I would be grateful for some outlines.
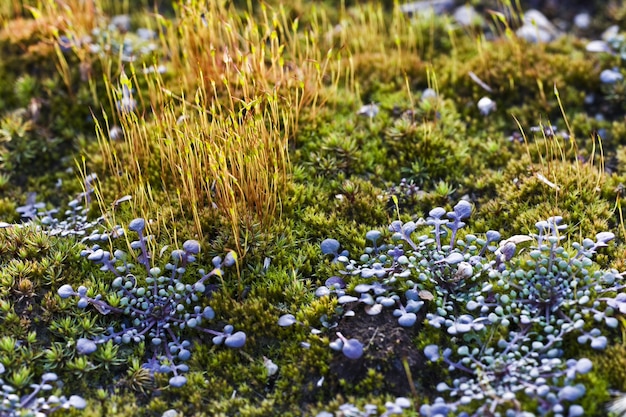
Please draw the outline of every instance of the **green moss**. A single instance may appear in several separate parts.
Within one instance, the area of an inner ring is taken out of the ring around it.
[[[584,384],[587,389],[585,396],[580,399],[579,404],[585,409],[585,415],[596,416],[602,416],[606,415],[606,405],[611,399],[609,392],[611,385],[607,379],[605,373],[594,371],[586,375],[580,376],[579,381]],[[594,360],[594,367],[596,362]]]
[[[580,91],[598,92],[598,71],[593,61],[578,48],[573,48],[571,39],[564,38],[559,41],[548,45],[542,44],[532,44],[519,40],[500,39],[490,42],[478,41],[479,49],[472,45],[457,56],[440,55],[441,62],[437,67],[441,69],[438,75],[440,85],[447,86],[441,90],[446,96],[455,98],[459,103],[459,108],[467,109],[477,119],[478,111],[475,104],[486,92],[469,78],[464,75],[471,71],[494,90],[489,96],[498,103],[497,112],[503,114],[513,114],[525,125],[533,122],[537,114],[547,114],[552,119],[560,116],[560,112],[553,91],[554,85],[558,88],[565,107],[569,111],[580,109],[583,102]],[[504,116],[498,123],[508,124],[510,119]],[[527,109],[535,113],[516,111],[523,108]],[[533,104],[525,107],[518,107],[524,104]]]
[[[571,227],[570,231],[574,236],[587,237],[608,229],[613,215],[611,204],[600,197],[603,179],[594,166],[582,163],[574,164],[564,161],[549,161],[542,165],[530,163],[526,157],[519,160],[512,160],[502,176],[493,176],[495,192],[482,200],[474,225],[480,230],[491,229],[505,231],[509,234],[534,232],[536,222],[547,217],[557,215],[563,216],[564,222]]]
[[[621,344],[616,344],[608,347],[602,354],[597,354],[592,357],[594,364],[594,368],[592,377],[602,383],[603,385],[619,391],[626,391],[626,368],[623,363],[626,357],[626,347]]]
[[[549,45],[531,44],[503,37],[488,42],[471,30],[453,28],[448,17],[410,19],[374,4],[344,4],[295,2],[285,7],[285,16],[299,19],[302,48],[334,48],[329,68],[344,67],[335,80],[322,74],[312,83],[319,87],[318,108],[303,108],[296,132],[290,140],[289,179],[281,196],[280,212],[272,222],[261,224],[242,214],[239,236],[234,236],[228,216],[208,204],[198,207],[199,235],[187,205],[173,179],[163,174],[164,161],[159,151],[164,132],[152,128],[151,112],[144,108],[150,146],[140,180],[130,185],[107,165],[94,139],[92,113],[100,119],[100,108],[114,120],[102,74],[118,76],[120,65],[117,58],[80,62],[72,52],[63,55],[69,66],[69,87],[60,75],[49,26],[22,17],[3,22],[0,43],[0,221],[19,221],[15,208],[26,201],[26,192],[38,191],[38,200],[62,206],[67,198],[82,191],[82,183],[64,170],[75,167],[74,156],[84,154],[87,172],[98,172],[101,207],[93,206],[91,215],[115,212],[115,223],[125,224],[136,216],[152,217],[157,245],[175,247],[184,238],[202,239],[201,266],[243,241],[238,273],[229,269],[212,294],[218,324],[229,322],[248,333],[247,345],[239,352],[212,345],[209,336],[192,335],[194,345],[187,385],[180,389],[167,388],[167,375],[150,375],[142,366],[147,346],[102,345],[92,357],[76,356],[75,339],[98,334],[118,319],[78,308],[55,294],[60,284],[87,285],[102,293],[109,291],[110,276],[79,257],[81,245],[73,239],[51,238],[33,228],[0,228],[0,361],[8,370],[7,380],[22,390],[46,371],[58,372],[68,392],[79,392],[90,401],[84,416],[159,416],[171,408],[189,416],[300,416],[324,409],[334,411],[345,401],[379,406],[413,382],[422,402],[438,395],[430,384],[450,376],[441,362],[415,369],[409,383],[397,346],[380,337],[367,348],[368,365],[358,369],[360,378],[352,379],[343,372],[352,365],[327,347],[336,330],[324,328],[320,319],[336,317],[337,301],[313,296],[315,288],[341,269],[320,253],[319,242],[332,236],[353,255],[362,252],[365,231],[375,228],[386,233],[387,225],[397,218],[416,221],[437,204],[447,208],[466,195],[478,209],[470,220],[473,231],[496,229],[508,234],[535,232],[534,222],[556,214],[563,216],[572,240],[609,230],[618,233],[620,244],[597,257],[600,264],[625,269],[624,232],[618,209],[625,201],[626,123],[621,119],[623,84],[604,92],[598,84],[600,69],[619,64],[618,58],[586,54],[582,41],[568,35]],[[581,379],[589,389],[582,402],[588,415],[602,415],[609,388],[625,391],[621,345],[613,345],[602,355],[593,355],[594,371]],[[553,88],[557,88],[577,143],[530,134],[530,126],[551,121],[563,132],[566,128]],[[402,346],[420,356],[425,345],[452,343],[426,325]],[[486,92],[466,75],[471,71],[492,88],[497,110],[486,117],[479,114],[476,103]],[[400,199],[397,212],[389,189],[405,177],[420,188],[419,197]],[[154,23],[137,2],[130,5],[134,24]],[[279,315],[293,312],[302,324],[283,329],[276,324]],[[147,78],[136,77],[136,98],[149,103]],[[608,105],[607,120],[595,118],[595,107],[584,104],[586,94],[594,94],[601,112]],[[372,119],[356,115],[361,105],[375,102],[381,111]],[[120,159],[132,153],[133,140],[110,144]],[[265,13],[277,22],[284,16],[276,1],[267,3]],[[108,1],[101,4],[103,12],[125,13],[127,6]],[[298,53],[286,51],[284,68],[299,69]],[[170,73],[163,77],[164,88],[176,87],[183,74]],[[527,136],[527,144],[509,141],[509,135],[519,130],[517,119]],[[111,210],[111,202],[129,193],[134,199]],[[438,90],[438,97],[422,100],[421,93],[427,86]],[[277,375],[269,376],[263,360],[272,360],[279,368]],[[621,8],[612,8],[614,22],[623,21]],[[263,8],[254,4],[255,19],[263,21]],[[571,356],[589,354],[572,343]],[[406,386],[387,380],[393,370]],[[595,132],[606,132],[601,151]],[[87,68],[92,72],[91,83],[80,79]],[[613,176],[598,173],[603,162]],[[311,335],[310,327],[321,328],[321,335]],[[522,407],[533,408],[532,401],[522,400]],[[182,103],[174,103],[175,111],[183,112]],[[243,39],[239,53],[248,53]],[[288,33],[276,34],[283,41]]]

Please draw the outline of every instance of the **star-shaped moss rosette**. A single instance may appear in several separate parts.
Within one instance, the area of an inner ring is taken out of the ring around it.
[[[90,354],[96,350],[98,345],[110,340],[118,344],[138,343],[146,340],[153,351],[152,357],[144,366],[154,372],[173,373],[168,383],[175,388],[186,384],[186,378],[180,374],[189,370],[185,363],[191,356],[191,341],[181,338],[182,329],[189,328],[212,335],[214,344],[222,344],[231,348],[240,348],[245,344],[246,336],[242,331],[235,332],[232,325],[226,325],[220,332],[203,326],[204,322],[214,319],[215,313],[211,307],[202,303],[201,299],[206,289],[206,281],[215,276],[222,276],[224,268],[235,264],[236,256],[232,251],[223,258],[217,256],[213,260],[213,269],[207,273],[200,269],[201,277],[192,284],[184,282],[183,277],[189,264],[195,261],[201,245],[195,240],[186,240],[180,249],[171,251],[171,261],[166,263],[164,269],[151,266],[152,256],[148,249],[148,242],[151,237],[144,234],[145,220],[139,218],[130,222],[129,230],[138,233],[138,240],[131,242],[131,248],[138,251],[137,259],[139,265],[133,264],[125,251],[117,250],[112,254],[96,245],[82,252],[89,260],[102,265],[101,270],[109,271],[117,277],[111,282],[115,293],[105,301],[103,295],[89,296],[87,287],[81,286],[75,290],[69,285],[64,285],[57,290],[60,298],[79,297],[77,307],[84,308],[90,305],[103,315],[114,314],[127,317],[130,322],[118,329],[109,326],[108,333],[94,339],[80,338],[76,345],[79,353]]]

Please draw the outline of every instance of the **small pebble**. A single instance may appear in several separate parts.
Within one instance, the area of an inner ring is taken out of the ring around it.
[[[454,4],[454,0],[424,0],[422,1],[417,1],[406,3],[400,5],[400,9],[403,13],[410,14],[414,14],[427,13],[431,11],[438,15],[443,13],[451,8]]]
[[[372,104],[365,105],[360,108],[357,113],[357,114],[361,116],[365,116],[370,118],[374,118],[379,112],[379,107],[374,103],[370,103]]]
[[[615,38],[619,33],[619,26],[615,25],[612,25],[604,31],[601,37],[601,39],[605,41],[609,41]]]
[[[145,41],[147,41],[152,40],[156,38],[156,32],[153,30],[146,28],[139,28],[136,33],[138,37]]]
[[[612,69],[607,69],[602,71],[600,75],[600,82],[604,84],[613,84],[617,82],[622,80],[623,78],[622,74],[616,69]]]
[[[587,29],[590,25],[591,21],[591,17],[589,13],[585,12],[576,15],[573,20],[575,26],[580,29]]]
[[[124,33],[128,32],[131,28],[131,19],[129,15],[115,15],[111,20],[110,26],[111,26],[121,32]]]
[[[435,90],[431,88],[426,88],[422,93],[421,99],[424,100],[432,99],[437,98],[437,94]]]
[[[559,31],[540,11],[532,9],[524,13],[523,25],[517,29],[516,34],[518,37],[526,40],[532,43],[548,42],[558,37]]]
[[[464,27],[468,27],[480,23],[482,19],[480,15],[476,11],[474,7],[466,4],[457,8],[454,12],[453,15],[454,20],[460,25]]]
[[[586,50],[589,52],[604,52],[611,53],[612,51],[608,44],[605,41],[601,40],[596,40],[589,42],[586,46]]]
[[[486,116],[493,111],[496,107],[496,103],[488,97],[484,96],[486,97],[483,97],[478,101],[477,106],[479,110],[482,115]]]

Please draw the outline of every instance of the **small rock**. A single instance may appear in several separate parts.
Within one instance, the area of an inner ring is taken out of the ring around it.
[[[480,113],[486,116],[493,111],[496,107],[496,103],[488,97],[485,96],[480,99],[477,104],[478,110],[479,108]]]
[[[76,348],[77,352],[81,355],[89,355],[96,351],[97,347],[96,343],[89,339],[83,338],[79,338],[76,343]]]
[[[379,107],[374,103],[370,103],[372,104],[365,105],[360,108],[357,113],[357,114],[361,116],[365,116],[370,118],[374,118],[379,112]]]
[[[591,17],[589,13],[585,12],[577,14],[574,18],[573,22],[576,27],[580,29],[587,29],[590,25],[591,21]]]
[[[612,25],[604,31],[601,37],[601,39],[608,42],[609,41],[615,38],[619,33],[619,26],[615,25]]]
[[[136,33],[139,38],[144,41],[147,41],[155,39],[157,35],[155,31],[147,28],[139,28]]]
[[[600,75],[600,82],[604,84],[613,84],[617,82],[622,80],[623,78],[622,74],[615,68],[613,69],[607,69],[602,71]]]
[[[516,34],[518,37],[526,40],[531,43],[548,42],[556,38],[559,34],[558,30],[542,13],[537,10],[531,9],[524,13],[523,25],[517,29]]]
[[[110,26],[111,26],[119,31],[123,33],[130,31],[131,27],[131,19],[129,15],[118,15],[114,16],[111,20]]]
[[[426,290],[420,290],[418,294],[419,298],[422,300],[428,301],[432,301],[434,298],[434,296],[430,291]]]
[[[67,404],[71,407],[81,410],[85,408],[87,404],[86,400],[81,397],[76,395],[72,395],[67,402]]]
[[[611,53],[612,51],[608,44],[607,45],[606,41],[600,40],[596,40],[589,42],[586,46],[586,50],[589,52],[604,52]]]
[[[109,134],[109,138],[114,141],[122,139],[124,134],[122,128],[116,125],[115,125],[110,129]]]
[[[431,11],[437,14],[441,14],[450,9],[454,4],[454,0],[424,0],[422,1],[418,1],[407,3],[400,5],[400,9],[403,13],[410,14],[415,14],[426,13]]]
[[[467,27],[475,25],[481,25],[482,19],[480,15],[476,11],[474,7],[466,4],[457,8],[454,12],[453,15],[454,20],[460,25],[464,27]]]
[[[278,366],[275,364],[269,359],[265,357],[263,357],[264,365],[267,371],[268,376],[270,377],[274,375],[278,372]]]
[[[435,90],[431,88],[426,88],[422,93],[421,100],[426,100],[433,99],[437,98],[437,94]]]
[[[537,27],[545,29],[549,31],[553,31],[557,29],[555,27],[540,11],[534,9],[530,9],[524,13],[523,23],[533,25]]]
[[[541,28],[526,24],[517,29],[516,33],[517,37],[518,37],[532,43],[545,43],[550,41],[553,39],[552,35]]]

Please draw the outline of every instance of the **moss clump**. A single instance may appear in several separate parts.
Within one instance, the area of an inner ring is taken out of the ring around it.
[[[488,95],[498,103],[497,112],[513,114],[525,125],[533,122],[539,114],[546,114],[552,119],[560,116],[560,112],[553,89],[556,84],[566,109],[572,112],[581,109],[583,102],[580,91],[597,92],[599,88],[598,77],[599,71],[593,59],[574,46],[576,40],[566,39],[549,44],[532,44],[516,39],[499,38],[491,42],[478,41],[478,49],[473,44],[455,56],[441,56],[442,62],[437,67],[444,69],[439,75],[440,85],[446,86],[442,91],[446,96],[453,97],[467,113],[477,117],[478,113],[475,103],[486,93],[470,77],[464,76],[471,71],[492,88],[493,92]],[[496,123],[508,122],[507,118],[500,118]],[[523,108],[535,113],[520,112]]]
[[[611,346],[610,346],[601,354],[594,355],[593,359],[594,365],[593,373],[597,379],[602,380],[603,384],[621,392],[626,392],[626,367],[624,363],[626,359],[626,347],[622,344],[616,344]]]
[[[502,175],[490,177],[494,187],[494,194],[489,193],[481,201],[476,224],[477,229],[505,230],[509,233],[525,233],[533,230],[536,222],[546,217],[557,215],[563,216],[565,222],[573,227],[570,232],[581,237],[592,236],[608,229],[613,216],[611,203],[601,198],[602,176],[594,165],[581,163],[573,164],[566,161],[549,161],[544,165],[530,163],[528,158],[522,156],[521,160],[512,160]]]

